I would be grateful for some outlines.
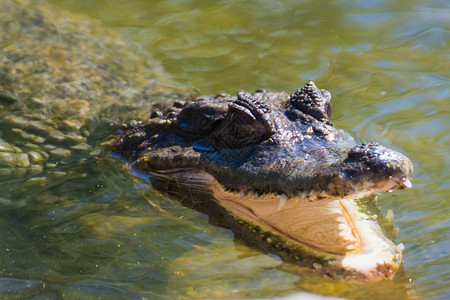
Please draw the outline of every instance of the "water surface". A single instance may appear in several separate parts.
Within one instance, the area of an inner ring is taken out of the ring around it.
[[[403,268],[394,280],[368,285],[336,281],[298,273],[291,265],[281,263],[277,257],[263,255],[235,242],[231,231],[209,225],[206,216],[186,208],[153,192],[148,184],[128,174],[117,160],[102,156],[59,167],[66,175],[45,188],[38,186],[23,187],[20,180],[7,182],[9,194],[0,209],[2,265],[2,285],[0,291],[13,290],[19,298],[30,298],[42,294],[47,297],[92,298],[235,298],[280,296],[299,291],[361,299],[399,299],[413,297],[443,299],[450,297],[450,240],[449,236],[450,160],[450,88],[449,75],[450,7],[446,1],[229,1],[53,0],[55,5],[100,21],[105,26],[116,30],[142,54],[161,63],[165,74],[180,86],[194,89],[204,94],[258,89],[293,91],[310,78],[333,94],[333,124],[350,132],[360,141],[375,141],[405,153],[415,164],[412,189],[378,196],[378,205],[384,215],[391,208],[395,213],[395,225],[399,230],[396,242],[405,244]],[[93,139],[102,140],[100,131]]]

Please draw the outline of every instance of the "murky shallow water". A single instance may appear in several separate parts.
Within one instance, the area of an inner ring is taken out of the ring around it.
[[[333,121],[335,126],[346,129],[361,141],[376,141],[405,153],[415,164],[413,189],[379,196],[378,204],[384,214],[390,207],[395,213],[395,226],[400,229],[396,242],[404,243],[404,270],[392,281],[366,285],[342,282],[298,274],[291,266],[235,243],[231,232],[208,224],[207,217],[153,193],[147,184],[131,177],[118,162],[105,156],[58,167],[57,171],[70,172],[49,186],[31,186],[24,188],[21,180],[0,182],[3,191],[7,191],[0,209],[2,263],[0,293],[13,289],[17,298],[48,297],[93,298],[192,298],[231,298],[280,296],[302,290],[315,293],[362,299],[399,299],[417,295],[424,298],[447,298],[450,294],[450,241],[449,237],[450,155],[449,54],[448,50],[450,9],[444,1],[334,1],[114,1],[52,1],[72,11],[84,13],[119,31],[126,40],[141,47],[143,54],[161,62],[167,75],[183,86],[194,88],[205,94],[257,89],[293,91],[310,78],[333,94]],[[99,141],[110,133],[106,129],[93,137]]]

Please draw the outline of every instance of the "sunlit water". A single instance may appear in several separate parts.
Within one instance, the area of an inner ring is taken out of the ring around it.
[[[98,20],[121,33],[124,39],[142,48],[142,54],[161,63],[166,74],[181,86],[193,88],[204,94],[258,89],[293,91],[308,79],[314,79],[319,86],[330,90],[333,96],[333,124],[350,132],[360,141],[375,141],[405,153],[415,164],[412,189],[379,196],[378,204],[384,215],[390,207],[395,213],[395,226],[400,230],[395,242],[405,244],[403,269],[394,280],[370,285],[343,282],[299,274],[292,266],[280,262],[278,258],[263,255],[235,242],[231,231],[210,225],[206,216],[186,208],[153,192],[148,184],[132,177],[117,160],[102,156],[58,167],[67,174],[44,188],[37,186],[22,187],[20,179],[0,185],[9,194],[1,198],[0,223],[1,274],[0,293],[13,290],[13,297],[21,298],[65,296],[69,299],[93,297],[111,298],[235,298],[280,296],[299,291],[361,299],[397,299],[413,297],[444,299],[450,297],[450,240],[449,236],[450,160],[449,44],[450,8],[447,1],[194,1],[53,0],[54,4]],[[102,132],[92,139],[102,140]],[[104,137],[111,133],[105,127]]]

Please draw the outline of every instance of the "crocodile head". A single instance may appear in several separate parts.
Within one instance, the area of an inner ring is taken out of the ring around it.
[[[149,120],[123,125],[123,135],[113,143],[113,151],[128,160],[132,168],[145,172],[156,189],[180,199],[186,204],[213,215],[246,239],[253,239],[263,251],[274,252],[287,261],[309,262],[317,268],[317,260],[324,272],[372,280],[392,277],[401,262],[401,248],[385,237],[374,218],[367,213],[356,199],[373,193],[407,188],[411,186],[412,163],[404,155],[374,143],[356,145],[352,137],[343,131],[333,127],[331,120],[330,93],[310,82],[292,94],[267,92],[261,89],[250,95],[242,91],[235,96],[222,94],[212,98],[203,97],[177,102],[172,107],[154,111]]]

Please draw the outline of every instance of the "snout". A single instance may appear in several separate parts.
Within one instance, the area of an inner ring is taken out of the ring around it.
[[[371,188],[380,191],[387,191],[397,189],[403,189],[410,188],[412,185],[410,180],[413,172],[413,166],[410,160],[404,155],[396,151],[387,148],[376,143],[369,143],[356,146],[349,151],[348,156],[344,163],[346,166],[345,175],[357,183],[364,184],[367,188]]]
[[[404,155],[396,151],[387,148],[376,143],[369,143],[356,146],[349,150],[347,157],[339,166],[337,174],[332,180],[330,187],[331,193],[336,196],[345,197],[353,197],[360,198],[377,192],[398,190],[412,187],[411,180],[411,176],[413,172],[413,166],[410,160]]]

